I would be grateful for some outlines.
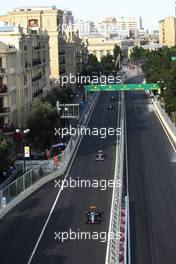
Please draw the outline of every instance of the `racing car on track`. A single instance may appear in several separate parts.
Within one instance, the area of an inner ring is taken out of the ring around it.
[[[104,161],[105,159],[105,155],[102,150],[98,150],[98,151],[95,158],[96,161]]]
[[[99,224],[101,221],[101,213],[96,210],[96,206],[90,206],[90,207],[86,213],[86,223],[89,224]]]

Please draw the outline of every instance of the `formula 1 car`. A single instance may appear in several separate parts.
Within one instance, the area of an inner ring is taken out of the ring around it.
[[[90,206],[90,207],[86,213],[86,223],[89,224],[99,224],[101,221],[101,213],[96,211],[96,207],[94,206]]]
[[[102,150],[98,150],[98,151],[95,158],[96,161],[104,161],[105,159],[105,155]]]
[[[108,105],[108,110],[112,110],[113,109],[113,105]]]

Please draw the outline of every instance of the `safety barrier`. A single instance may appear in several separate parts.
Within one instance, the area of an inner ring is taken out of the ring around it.
[[[111,208],[111,219],[109,233],[114,235],[111,237],[113,238],[109,238],[107,249],[106,260],[106,264],[118,264],[119,262],[119,252],[120,230],[121,209],[122,191],[123,180],[124,168],[124,155],[125,151],[124,146],[124,140],[125,118],[125,104],[124,93],[122,93],[121,96],[121,102],[120,117],[119,124],[121,128],[121,134],[117,142],[116,162],[117,166],[117,171],[115,172],[115,176],[114,181],[117,182],[117,181],[121,184],[115,185],[113,192],[113,196]]]

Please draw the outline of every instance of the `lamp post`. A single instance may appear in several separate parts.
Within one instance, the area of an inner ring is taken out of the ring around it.
[[[29,130],[28,128],[23,130],[17,129],[16,128],[16,132],[17,134],[21,134],[23,137],[22,141],[23,143],[23,152],[24,168],[24,172],[26,172],[26,157],[28,157],[29,159],[30,155],[30,150],[29,146],[25,146],[25,144],[24,140],[25,136],[29,134],[30,132],[30,128]]]

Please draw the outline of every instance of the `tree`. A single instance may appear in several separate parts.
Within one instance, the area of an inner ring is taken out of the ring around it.
[[[166,111],[167,111],[169,115],[176,111],[176,64],[170,60],[172,55],[173,57],[176,53],[176,49],[174,48],[168,49],[170,48],[164,48],[157,51],[144,51],[135,48],[133,53],[132,54],[133,58],[139,58],[139,52],[140,54],[140,59],[141,57],[145,58],[145,63],[142,68],[147,82],[151,82],[156,83],[154,82],[160,81],[161,94],[164,99]]]
[[[122,62],[123,58],[122,51],[120,47],[119,47],[116,43],[113,51],[113,55],[115,63],[116,63],[117,58],[120,53],[120,59]]]
[[[46,102],[50,103],[54,108],[56,106],[56,102],[59,101],[61,103],[72,103],[73,98],[72,97],[73,92],[70,88],[64,89],[62,90],[57,87],[54,87],[47,95],[46,97],[42,99],[42,102]]]
[[[83,66],[83,73],[85,76],[89,76],[96,75],[93,73],[97,73],[98,76],[100,69],[100,64],[97,58],[94,54],[89,54],[88,58],[88,62],[87,64]]]
[[[112,55],[109,53],[108,52],[106,56],[102,56],[101,60],[100,64],[101,62],[101,66],[103,73],[108,74],[112,73],[112,72],[114,69],[114,59],[113,55]]]
[[[36,148],[44,149],[52,144],[54,140],[54,130],[55,128],[59,128],[60,125],[59,120],[59,115],[58,115],[56,107],[53,107],[50,103],[46,102],[42,102],[39,100],[35,100],[32,106],[32,109],[27,121],[27,125],[30,130],[30,135],[31,140]]]
[[[2,172],[8,169],[11,164],[12,159],[11,152],[11,148],[12,144],[8,138],[1,133],[0,134],[0,171],[2,171]]]

